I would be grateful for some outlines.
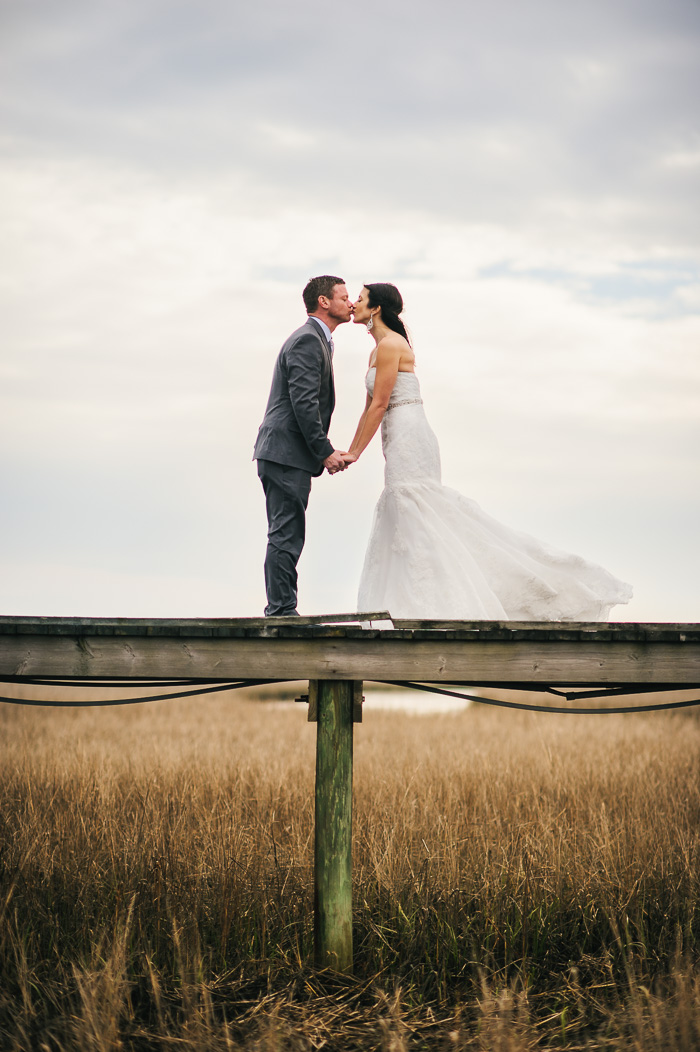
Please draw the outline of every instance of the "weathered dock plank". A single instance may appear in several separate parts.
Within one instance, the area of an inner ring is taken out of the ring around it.
[[[385,631],[346,624],[275,624],[273,619],[166,619],[4,618],[0,618],[0,675],[17,677],[154,678],[222,679],[410,680],[438,683],[466,683],[474,685],[567,686],[616,685],[678,687],[700,685],[700,624],[608,624],[465,622],[428,623],[430,627],[398,627]]]

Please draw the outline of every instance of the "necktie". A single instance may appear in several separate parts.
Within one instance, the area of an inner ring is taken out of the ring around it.
[[[329,342],[331,357],[333,357],[334,351],[334,345],[332,337],[329,340]]]

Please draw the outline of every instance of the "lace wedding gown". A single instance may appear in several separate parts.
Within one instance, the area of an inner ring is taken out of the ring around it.
[[[359,588],[358,610],[388,610],[394,618],[482,620],[559,620],[592,621],[606,620],[611,607],[630,600],[633,589],[599,566],[545,544],[494,520],[474,501],[441,484],[440,448],[423,409],[418,380],[414,373],[399,372],[381,428],[385,467],[385,486],[377,505]],[[372,395],[376,371],[373,367],[366,376],[367,391]]]

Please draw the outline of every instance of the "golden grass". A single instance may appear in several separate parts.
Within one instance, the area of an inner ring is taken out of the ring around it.
[[[354,979],[316,973],[311,966],[314,732],[301,706],[288,710],[235,696],[127,708],[62,711],[0,707],[2,814],[0,821],[0,1045],[3,1050],[230,1049],[263,1050],[474,1049],[518,1052],[538,1048],[680,1051],[700,1049],[698,846],[700,842],[700,723],[691,715],[576,717],[514,714],[474,707],[463,714],[425,717],[367,711],[355,734],[354,923],[356,966]]]

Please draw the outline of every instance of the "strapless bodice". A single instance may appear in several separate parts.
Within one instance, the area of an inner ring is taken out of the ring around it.
[[[407,404],[419,403],[421,399],[419,380],[414,372],[398,372],[389,402],[389,408],[402,403]],[[371,367],[366,374],[366,387],[369,394],[373,396],[376,373],[376,367]]]

